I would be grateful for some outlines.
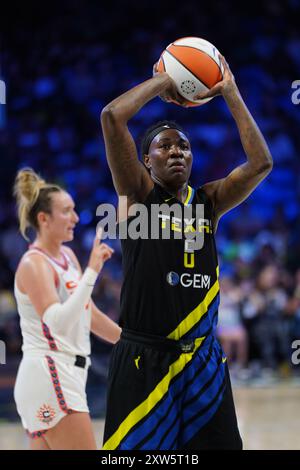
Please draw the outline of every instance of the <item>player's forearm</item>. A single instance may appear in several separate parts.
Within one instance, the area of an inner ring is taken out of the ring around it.
[[[223,92],[223,96],[230,110],[232,115],[236,122],[239,132],[242,144],[247,157],[248,162],[251,168],[259,173],[268,172],[272,169],[272,157],[266,142],[256,123],[244,102],[236,86],[232,86]]]
[[[115,119],[122,122],[127,123],[129,119],[133,117],[147,102],[164,92],[170,84],[170,78],[166,73],[162,73],[156,75],[152,78],[140,84],[121,95],[106,106],[103,110],[101,116],[102,123],[106,119]]]
[[[114,344],[119,340],[121,332],[121,328],[113,321],[109,317],[103,313],[92,303],[92,314],[91,329],[92,333],[109,342]]]
[[[65,332],[69,330],[75,323],[79,321],[90,299],[98,274],[95,270],[88,267],[85,271],[75,290],[64,303],[54,303],[47,308],[43,314],[43,321],[52,331]]]

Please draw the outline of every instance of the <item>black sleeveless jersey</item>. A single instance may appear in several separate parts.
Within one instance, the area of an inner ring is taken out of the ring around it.
[[[181,219],[174,218],[170,212],[165,216],[163,209],[159,219],[159,238],[137,239],[127,238],[121,240],[123,259],[123,271],[124,279],[121,294],[121,303],[120,326],[138,333],[168,337],[172,339],[193,338],[210,335],[214,333],[217,322],[219,299],[218,262],[212,223],[212,204],[202,188],[195,190],[189,186],[186,201],[182,203],[167,192],[156,183],[144,203],[148,211],[145,219],[141,218],[141,225],[148,223],[148,228],[150,232],[151,220],[150,213],[152,205],[163,204],[170,206],[177,202],[182,209],[186,206],[192,207],[192,218],[185,219],[183,210]],[[185,238],[175,239],[175,232],[197,230],[204,235],[204,243],[202,248],[191,252],[187,248]],[[203,204],[204,210],[202,217],[197,219],[196,204]],[[125,221],[120,223],[119,229],[124,222],[129,229],[130,223],[137,217],[130,217]],[[168,239],[163,238],[164,230],[169,230],[170,235]]]

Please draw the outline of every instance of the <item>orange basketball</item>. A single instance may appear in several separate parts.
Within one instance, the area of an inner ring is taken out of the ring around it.
[[[223,78],[223,68],[219,56],[219,52],[213,44],[201,38],[193,37],[187,37],[177,40],[166,47],[160,57],[157,67],[158,72],[167,72],[175,82],[179,93],[186,99],[186,106],[198,106],[207,102],[213,98],[197,100],[193,98],[199,93],[207,91]]]

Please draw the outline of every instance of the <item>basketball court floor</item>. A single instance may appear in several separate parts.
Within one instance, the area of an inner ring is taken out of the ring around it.
[[[264,388],[233,388],[240,430],[244,443],[244,449],[251,450],[300,450],[300,387],[284,383],[272,387]],[[0,449],[19,450],[28,448],[28,439],[19,423],[8,424],[0,422]],[[102,441],[104,420],[95,420],[93,423],[99,448],[100,448]]]

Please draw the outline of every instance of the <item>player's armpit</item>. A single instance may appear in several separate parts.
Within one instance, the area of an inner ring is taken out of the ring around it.
[[[219,219],[224,214],[244,201],[254,190],[259,184],[268,174],[272,168],[271,163],[260,168],[254,168],[248,163],[246,163],[237,167],[225,178],[208,183],[203,186],[204,191],[212,201],[216,218]]]

